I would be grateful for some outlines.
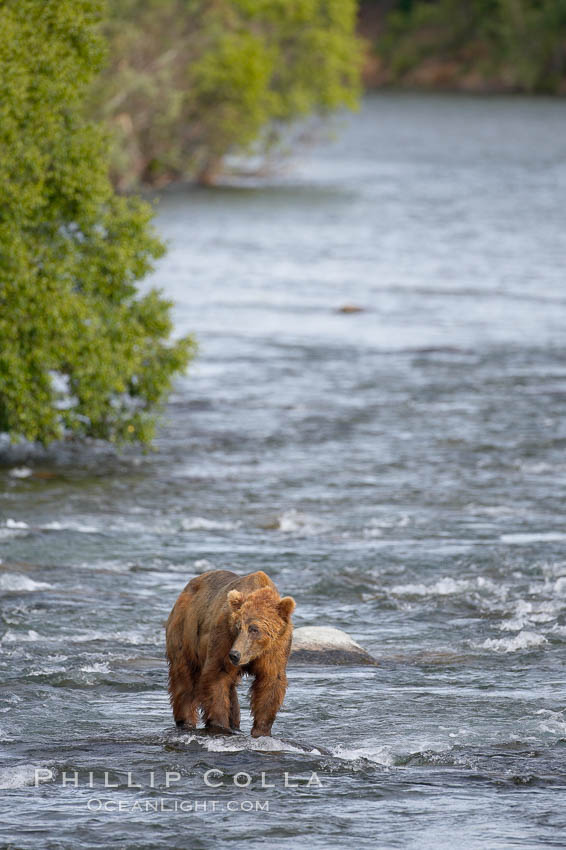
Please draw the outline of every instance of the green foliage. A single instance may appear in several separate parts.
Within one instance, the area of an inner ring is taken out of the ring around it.
[[[503,62],[511,71],[511,81],[517,87],[527,91],[555,92],[560,89],[566,75],[566,0],[499,0],[499,28],[497,41],[500,46]]]
[[[167,339],[171,331],[169,304],[154,291],[139,298],[135,282],[146,274],[164,249],[150,228],[151,208],[137,199],[116,197],[108,178],[107,140],[99,128],[83,119],[83,101],[92,76],[103,60],[103,42],[99,34],[101,0],[4,0],[0,5],[0,78],[3,84],[0,105],[0,431],[46,443],[67,433],[116,440],[150,440],[157,403],[162,399],[174,373],[186,365],[193,346],[191,338],[170,345]]]
[[[420,0],[407,7],[404,3],[388,16],[386,31],[378,44],[378,51],[392,77],[397,80],[430,60],[453,60],[458,64],[460,75],[473,71],[486,79],[499,80],[505,87],[528,92],[555,92],[564,89],[566,73],[566,0],[469,0],[465,3],[454,0],[437,0],[431,3]]]
[[[97,88],[94,105],[96,114],[110,120],[117,130],[113,174],[117,184],[125,188],[140,180],[156,184],[177,178],[198,175],[203,182],[212,182],[221,169],[227,153],[265,149],[279,142],[283,125],[314,113],[325,114],[343,106],[354,107],[358,98],[361,61],[360,45],[355,35],[356,0],[127,0],[111,0],[112,17],[107,28],[111,46],[111,61]]]

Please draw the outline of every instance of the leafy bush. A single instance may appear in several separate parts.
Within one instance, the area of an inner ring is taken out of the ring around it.
[[[164,249],[150,228],[151,207],[134,198],[117,197],[109,181],[107,142],[103,131],[83,118],[83,104],[89,83],[103,58],[103,41],[99,33],[101,0],[58,0],[52,3],[35,0],[5,0],[0,6],[0,77],[3,89],[0,104],[0,431],[46,443],[67,433],[116,440],[150,440],[157,408],[175,372],[186,365],[194,345],[189,337],[170,345],[169,303],[153,291],[139,298],[135,282],[146,275]]]
[[[107,29],[111,47],[111,61],[97,88],[94,104],[97,115],[110,120],[118,132],[113,163],[114,180],[124,188],[139,181],[157,184],[181,177],[198,176],[201,182],[213,182],[229,152],[248,152],[254,145],[263,151],[279,143],[282,126],[313,113],[325,114],[342,106],[355,106],[359,90],[360,46],[355,34],[356,0],[126,0],[111,0],[112,15]]]

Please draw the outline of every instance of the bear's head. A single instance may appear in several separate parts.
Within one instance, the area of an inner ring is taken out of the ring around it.
[[[243,666],[268,651],[290,627],[290,618],[296,602],[290,597],[281,598],[272,587],[264,587],[245,596],[237,590],[232,590],[227,594],[231,615],[231,625],[237,636],[229,654],[230,661],[236,666]]]

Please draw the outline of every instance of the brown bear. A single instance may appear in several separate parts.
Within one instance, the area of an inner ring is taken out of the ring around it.
[[[236,687],[244,673],[255,677],[250,689],[253,722],[252,737],[269,736],[277,712],[282,704],[287,687],[286,666],[291,646],[292,626],[290,618],[296,602],[290,597],[281,598],[272,580],[262,571],[239,577],[234,572],[219,570],[205,573],[191,580],[178,597],[166,624],[166,648],[169,665],[169,690],[174,718],[178,725],[196,726],[200,708],[207,728],[225,732],[239,731],[240,713]]]

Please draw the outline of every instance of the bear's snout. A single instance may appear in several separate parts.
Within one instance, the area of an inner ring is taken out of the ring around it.
[[[229,652],[228,656],[231,662],[236,666],[239,664],[241,656],[240,652],[239,651],[233,649]]]

